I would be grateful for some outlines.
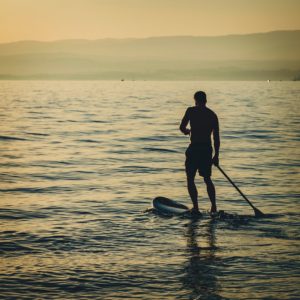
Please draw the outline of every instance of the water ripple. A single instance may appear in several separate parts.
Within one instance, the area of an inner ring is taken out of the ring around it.
[[[299,217],[299,173],[300,163],[297,154],[299,147],[299,114],[297,108],[300,88],[298,82],[201,82],[201,88],[207,92],[209,105],[219,116],[221,135],[220,163],[255,206],[265,213],[265,218],[255,218],[253,210],[217,170],[213,168],[213,177],[216,187],[218,208],[226,212],[220,217],[212,218],[208,212],[210,205],[202,179],[197,176],[200,208],[204,217],[197,219],[185,216],[164,216],[150,209],[153,198],[160,195],[169,197],[191,207],[186,185],[184,166],[185,150],[190,140],[179,132],[178,127],[186,107],[193,105],[192,93],[199,88],[199,82],[27,81],[0,81],[1,100],[0,109],[1,126],[0,201],[0,294],[3,299],[106,299],[110,300],[127,299],[297,299],[300,292],[298,283],[300,226]]]

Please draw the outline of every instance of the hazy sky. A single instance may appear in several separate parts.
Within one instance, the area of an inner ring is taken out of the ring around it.
[[[276,30],[300,29],[300,0],[0,0],[0,43],[21,40],[51,40],[75,38],[93,39],[110,37],[117,38],[180,35],[219,35],[261,32]]]

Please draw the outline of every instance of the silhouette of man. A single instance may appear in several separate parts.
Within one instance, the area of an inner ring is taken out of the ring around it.
[[[215,189],[214,185],[211,179],[211,170],[212,164],[217,165],[219,164],[219,153],[220,143],[218,118],[216,114],[206,106],[206,95],[204,91],[199,91],[194,94],[195,106],[187,108],[187,109],[180,125],[180,131],[186,135],[190,135],[191,142],[186,151],[186,156],[185,167],[187,178],[187,186],[190,197],[193,203],[192,213],[199,213],[198,202],[198,192],[194,180],[198,169],[199,175],[203,177],[207,188],[207,192],[211,202],[211,213],[215,213],[217,211]],[[211,134],[213,134],[214,146],[214,157],[212,158],[212,150]],[[190,123],[190,129],[187,128],[188,123]]]

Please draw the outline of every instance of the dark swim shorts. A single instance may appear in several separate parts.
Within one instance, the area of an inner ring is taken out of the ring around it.
[[[211,175],[212,163],[212,148],[211,146],[201,145],[194,145],[190,144],[186,151],[186,156],[185,167],[187,175],[190,176],[194,177],[198,169],[198,171],[200,176],[205,177],[210,177]]]

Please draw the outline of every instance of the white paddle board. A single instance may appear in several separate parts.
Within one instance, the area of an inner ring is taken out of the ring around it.
[[[153,201],[153,208],[162,213],[173,215],[183,214],[189,212],[189,208],[186,206],[168,198],[164,197],[156,197]]]

